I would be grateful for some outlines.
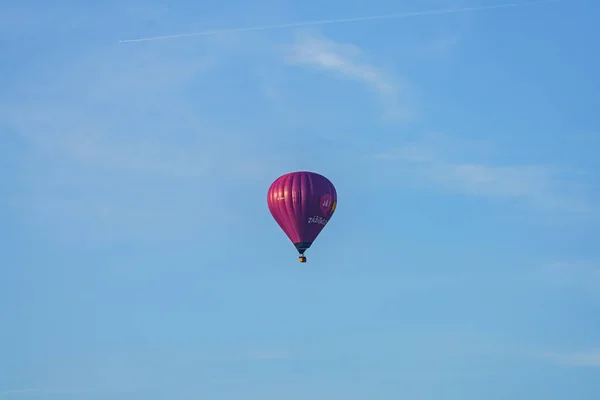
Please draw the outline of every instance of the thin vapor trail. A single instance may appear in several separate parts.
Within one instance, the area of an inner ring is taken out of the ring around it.
[[[332,24],[358,22],[372,20],[397,19],[421,16],[459,13],[473,11],[479,11],[533,5],[537,5],[558,2],[561,0],[539,0],[534,1],[515,3],[509,3],[485,6],[479,6],[450,9],[443,9],[435,10],[400,13],[361,17],[308,21],[292,23],[269,25],[241,28],[235,28],[203,31],[199,32],[142,38],[123,40],[119,40],[119,43],[150,41],[195,36],[205,36],[229,33],[268,30],[310,26]]]

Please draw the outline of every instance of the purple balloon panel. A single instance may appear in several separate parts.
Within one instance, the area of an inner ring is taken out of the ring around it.
[[[276,179],[269,188],[267,198],[268,207],[275,220],[301,254],[309,247],[329,221],[336,208],[337,202],[337,194],[334,185],[325,177],[316,173],[303,171],[286,174]]]

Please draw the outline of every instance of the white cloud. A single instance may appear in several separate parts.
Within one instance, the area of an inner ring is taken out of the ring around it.
[[[582,189],[569,171],[547,165],[496,165],[473,161],[461,153],[460,145],[464,143],[453,143],[440,137],[430,137],[407,143],[388,152],[375,154],[376,159],[390,162],[390,167],[396,166],[399,174],[408,173],[422,184],[473,196],[501,199],[513,199],[522,200],[542,209],[553,210],[567,210],[573,212],[590,212],[596,210],[585,197]],[[476,147],[468,143],[466,147]]]
[[[8,201],[25,226],[58,239],[104,238],[108,239],[161,237],[177,232],[185,237],[202,218],[219,219],[222,224],[236,219],[227,202],[205,194],[206,185],[214,185],[224,178],[241,180],[254,179],[253,174],[261,174],[269,158],[251,151],[255,138],[243,120],[243,112],[237,111],[238,119],[229,118],[230,107],[214,107],[214,102],[226,101],[234,95],[220,86],[228,80],[214,79],[223,60],[214,44],[199,48],[186,45],[153,46],[124,49],[118,46],[62,56],[24,72],[0,96],[1,115],[9,131],[26,141],[19,166],[14,172],[21,183]]]
[[[0,396],[15,397],[17,396],[26,398],[30,398],[29,394],[30,395],[76,395],[95,394],[106,393],[104,394],[113,393],[129,393],[124,391],[96,390],[74,389],[52,389],[48,388],[32,389],[27,389],[12,389],[0,391]]]
[[[583,367],[600,367],[600,347],[596,348],[592,348],[584,351],[559,353],[547,353],[546,357],[554,363],[566,366]]]
[[[596,294],[600,288],[600,262],[589,260],[571,260],[569,261],[558,261],[550,263],[544,266],[539,274],[544,282],[555,287],[567,287],[586,290],[590,290],[590,292]]]
[[[420,49],[419,53],[425,56],[433,58],[437,58],[445,56],[449,54],[459,45],[460,39],[458,35],[448,35],[433,39],[425,43]]]
[[[265,360],[269,360],[286,359],[290,357],[289,353],[285,351],[264,351],[258,353],[254,355],[254,358]]]
[[[205,174],[212,165],[208,152],[199,148],[178,146],[167,142],[155,139],[133,138],[124,137],[116,139],[112,137],[111,133],[93,126],[82,126],[53,137],[37,137],[33,138],[35,144],[44,152],[50,152],[60,156],[63,161],[69,161],[82,165],[96,167],[106,170],[124,171],[175,177],[199,177]],[[47,120],[48,126],[52,123]]]
[[[347,77],[353,79],[360,81],[368,85],[377,91],[385,94],[395,92],[394,86],[384,74],[375,67],[366,63],[363,63],[358,59],[362,52],[357,46],[349,44],[342,44],[326,38],[303,34],[298,37],[296,43],[292,46],[290,55],[288,61],[301,65],[307,65],[334,71]]]
[[[11,389],[1,392],[1,394],[5,396],[16,394],[36,393],[47,393],[46,391],[38,389]]]
[[[364,52],[356,45],[338,42],[319,35],[304,32],[296,36],[296,40],[290,48],[286,59],[290,64],[315,68],[331,72],[341,77],[359,82],[379,95],[385,103],[387,110],[387,115],[407,121],[414,118],[416,114],[413,105],[407,100],[409,88],[407,83],[364,60]]]

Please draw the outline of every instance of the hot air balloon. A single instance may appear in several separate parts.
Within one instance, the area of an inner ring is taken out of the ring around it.
[[[300,255],[298,260],[302,263],[306,262],[305,252],[313,243],[322,230],[329,221],[336,208],[337,202],[337,193],[335,187],[327,178],[317,173],[305,171],[299,171],[286,174],[279,177],[272,183],[268,191],[267,200],[269,210],[277,223],[295,246]]]

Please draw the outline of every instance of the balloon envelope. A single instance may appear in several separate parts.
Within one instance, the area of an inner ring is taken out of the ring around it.
[[[310,247],[327,223],[335,211],[337,203],[337,194],[334,185],[325,177],[317,173],[305,171],[299,171],[286,174],[280,177],[273,182],[268,190],[267,201],[270,212],[278,224],[295,246],[300,254]]]

